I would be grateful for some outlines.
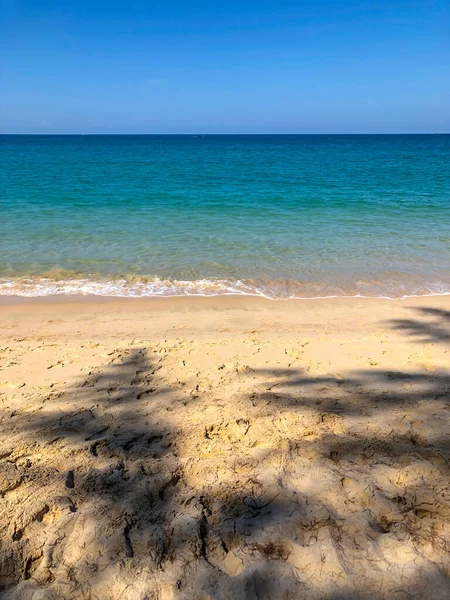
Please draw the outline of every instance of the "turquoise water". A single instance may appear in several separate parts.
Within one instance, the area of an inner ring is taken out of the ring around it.
[[[0,136],[1,181],[0,294],[93,293],[119,295],[253,293],[272,297],[350,295],[390,296],[450,292],[450,135],[270,136],[5,136]]]

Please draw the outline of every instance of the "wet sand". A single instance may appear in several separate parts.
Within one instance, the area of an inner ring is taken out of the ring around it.
[[[275,599],[447,599],[450,590],[450,296],[403,300],[355,299],[272,301],[255,298],[163,298],[124,300],[55,298],[42,300],[8,299],[0,304],[1,343],[0,354],[0,576],[4,598],[43,599]]]

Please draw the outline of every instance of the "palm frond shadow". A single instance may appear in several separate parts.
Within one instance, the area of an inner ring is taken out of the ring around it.
[[[420,307],[411,309],[418,314],[417,318],[389,320],[388,325],[394,329],[404,333],[413,339],[429,343],[450,343],[450,311],[431,307]]]

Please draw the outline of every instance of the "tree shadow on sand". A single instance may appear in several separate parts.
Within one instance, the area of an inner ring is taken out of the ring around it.
[[[88,598],[256,600],[309,598],[359,600],[394,598],[447,598],[450,591],[448,568],[450,553],[450,497],[447,486],[450,480],[450,376],[446,373],[359,370],[349,377],[312,377],[300,369],[252,369],[240,375],[247,391],[239,398],[229,398],[226,419],[206,429],[199,416],[206,407],[201,394],[167,384],[163,358],[142,347],[117,352],[106,365],[69,388],[52,391],[37,409],[18,416],[3,414],[1,424],[9,449],[3,452],[2,512],[8,523],[1,547],[1,575],[6,598]],[[445,331],[439,311],[439,324],[392,325],[414,335],[442,341]]]
[[[42,583],[58,577],[67,581],[67,594],[79,584],[73,578],[73,567],[64,565],[64,554],[75,550],[66,547],[73,541],[74,546],[84,550],[85,557],[78,557],[88,570],[89,554],[102,556],[102,561],[92,560],[94,572],[121,558],[132,558],[135,552],[130,535],[136,523],[157,522],[162,508],[167,508],[172,488],[177,482],[177,457],[172,448],[174,433],[168,422],[153,420],[153,406],[157,404],[160,411],[173,408],[174,397],[158,378],[159,364],[148,359],[145,349],[140,348],[117,354],[105,369],[94,372],[67,391],[51,393],[37,410],[15,424],[15,419],[10,419],[11,452],[3,458],[9,466],[2,492],[5,497],[14,492],[11,508],[15,514],[7,535],[14,543],[3,556],[2,568],[3,581],[9,582],[19,576]],[[152,530],[157,539],[147,541],[154,549],[156,562],[162,561],[167,544],[167,533],[162,525]],[[45,460],[25,461],[21,458],[29,452],[30,439],[34,448],[43,449]],[[53,523],[60,523],[62,518],[64,522],[64,542],[61,554],[60,526],[54,531]],[[39,547],[29,548],[30,538],[35,544],[38,530],[47,533],[41,537]],[[59,564],[57,574],[52,572],[52,564]],[[71,534],[71,521],[79,522]],[[59,462],[65,466],[62,472],[58,467]],[[20,506],[14,507],[18,498]],[[9,421],[5,414],[3,422]]]
[[[421,318],[399,319],[388,321],[389,326],[409,336],[414,340],[429,343],[450,343],[450,311],[431,307],[421,307],[410,309],[419,314]]]

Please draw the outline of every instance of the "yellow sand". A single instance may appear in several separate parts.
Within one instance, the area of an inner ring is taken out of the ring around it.
[[[28,301],[0,305],[1,333],[0,374],[1,410],[0,435],[0,575],[6,598],[159,600],[348,599],[450,599],[450,296],[402,301],[347,299],[277,302],[248,298],[52,301]]]

